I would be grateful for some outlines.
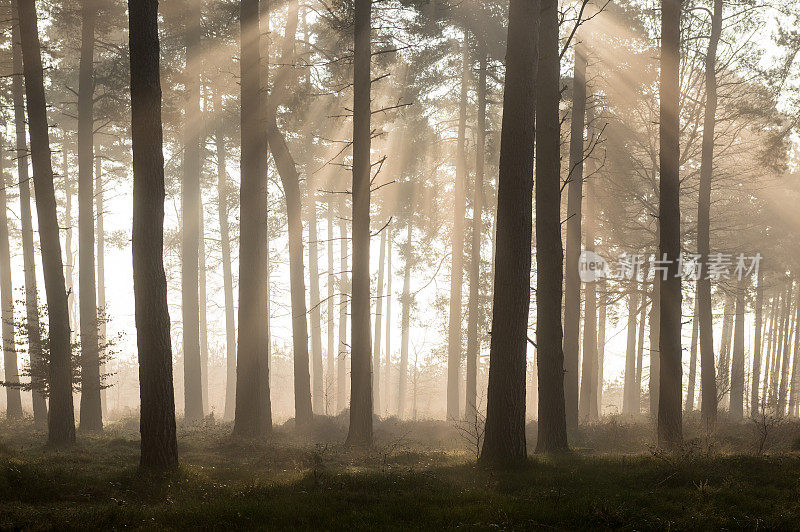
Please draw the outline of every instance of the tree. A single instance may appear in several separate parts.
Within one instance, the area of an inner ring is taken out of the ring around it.
[[[31,1],[17,2],[26,94],[31,152],[45,287],[49,312],[50,346],[50,394],[48,428],[48,444],[58,446],[75,442],[75,429],[71,380],[69,316],[58,224],[46,108],[42,64],[38,32],[38,23],[35,3]]]
[[[269,370],[267,362],[267,204],[266,139],[261,127],[264,114],[263,99],[258,96],[261,86],[260,61],[259,1],[255,0],[240,0],[241,48],[241,156],[239,292],[236,403],[234,435],[253,437],[270,432],[272,423],[269,390]]]
[[[538,89],[536,100],[536,236],[537,359],[539,367],[539,416],[537,452],[556,452],[567,450],[565,390],[566,382],[573,377],[564,363],[561,316],[563,253],[561,235],[560,198],[560,124],[558,107],[560,96],[560,67],[558,29],[558,2],[554,0],[541,0],[541,20],[539,32]]]
[[[764,305],[763,298],[763,270],[759,269],[756,282],[755,311],[755,322],[754,341],[752,360],[752,367],[750,409],[751,418],[756,418],[760,412],[760,384],[762,360],[762,343],[763,309]]]
[[[676,446],[682,441],[681,342],[681,281],[678,269],[681,248],[679,194],[680,190],[679,171],[680,161],[679,138],[680,134],[679,113],[679,72],[681,0],[662,0],[661,27],[660,134],[659,233],[659,259],[667,261],[666,273],[658,277],[660,303],[659,342],[660,373],[658,409],[658,441],[661,446]]]
[[[539,2],[528,0],[510,0],[509,17],[500,155],[500,170],[498,182],[497,233],[490,356],[485,435],[479,461],[489,463],[517,463],[526,460],[525,411],[525,392],[527,357],[527,334],[530,292],[534,126],[537,76],[535,58],[537,54],[537,28],[540,19]]]
[[[94,179],[93,175],[94,157],[94,56],[95,24],[99,13],[95,0],[83,0],[81,11],[82,20],[78,101],[79,225],[79,292],[81,344],[81,379],[80,430],[88,432],[102,431],[102,414],[98,330],[99,323],[97,309],[95,268],[94,199]]]
[[[25,94],[20,34],[17,13],[16,0],[12,1],[13,26],[12,31],[12,60],[13,68],[12,89],[16,142],[17,171],[20,194],[20,212],[25,288],[26,319],[31,365],[39,365],[41,361],[41,340],[40,335],[38,298],[34,254],[34,246],[30,194],[30,187],[25,118]],[[32,401],[35,423],[39,428],[47,426],[48,420],[47,409],[47,401],[41,390],[32,386]]]
[[[141,407],[140,420],[141,444],[141,467],[171,469],[178,464],[172,372],[172,359],[166,278],[163,266],[163,226],[165,193],[161,117],[161,94],[159,69],[158,0],[130,0],[128,4],[131,83],[131,134],[133,151],[134,205],[132,238],[135,308],[139,365]]]
[[[732,357],[731,375],[730,396],[730,412],[733,420],[740,421],[743,417],[744,408],[745,358],[744,347],[745,343],[744,332],[745,299],[746,291],[746,282],[744,278],[739,280],[736,292],[735,311]]]
[[[354,59],[353,82],[354,93],[353,116],[353,179],[352,196],[353,200],[352,231],[353,252],[351,314],[351,381],[350,424],[347,439],[349,445],[372,445],[373,417],[371,365],[370,304],[370,274],[369,267],[370,245],[370,193],[371,177],[370,148],[371,142],[370,117],[371,0],[355,0],[354,15]]]

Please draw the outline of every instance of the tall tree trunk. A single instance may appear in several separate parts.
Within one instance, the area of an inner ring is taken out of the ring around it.
[[[335,287],[334,264],[334,240],[333,235],[334,219],[333,212],[334,206],[333,201],[329,199],[327,205],[327,289],[326,310],[327,354],[325,389],[325,414],[328,415],[331,413],[332,402],[330,398],[330,393],[335,381],[335,352],[334,309],[334,293]]]
[[[412,186],[411,198],[407,224],[407,237],[404,247],[404,265],[403,290],[401,300],[401,349],[398,380],[397,414],[400,419],[405,419],[406,409],[410,331],[410,316],[411,302],[410,279],[413,262],[412,256],[413,250],[412,240],[413,230],[413,214],[415,207],[413,185]]]
[[[626,359],[624,378],[623,397],[623,406],[622,411],[624,415],[639,414],[639,397],[636,387],[636,347],[637,319],[640,308],[638,279],[633,279],[628,296],[628,311],[627,334]]]
[[[389,416],[391,366],[392,362],[391,357],[391,316],[392,294],[392,239],[391,224],[386,228],[387,234],[387,260],[386,273],[387,277],[386,296],[386,334],[385,347],[384,370],[383,403],[384,412]]]
[[[773,364],[777,322],[779,318],[778,314],[780,301],[782,296],[781,292],[772,297],[772,304],[769,317],[767,357],[765,363],[762,397],[761,401],[762,405],[762,410],[769,406],[769,400],[770,378],[772,374],[772,366]]]
[[[526,459],[525,410],[527,355],[527,333],[530,299],[533,163],[537,82],[536,62],[531,59],[537,57],[537,27],[542,14],[538,13],[539,2],[511,0],[509,6],[508,45],[506,55],[506,75],[503,102],[504,112],[501,131],[500,168],[498,180],[497,245],[494,286],[492,325],[485,433],[480,461],[493,463],[520,463]],[[557,388],[564,385],[559,368],[557,382]],[[562,391],[560,420],[563,428],[563,395]],[[553,203],[558,212],[557,196]],[[543,440],[540,423],[540,445]],[[558,315],[560,320],[560,295]],[[542,347],[542,335],[538,345]],[[561,349],[559,337],[557,349]]]
[[[0,150],[0,214],[0,300],[2,323],[2,341],[4,357],[5,382],[10,384],[19,383],[18,363],[15,342],[14,305],[9,238],[9,229],[7,211],[7,184],[4,172],[4,154]],[[23,417],[20,388],[13,386],[6,386],[7,397],[6,414],[8,419],[18,419]]]
[[[107,342],[107,321],[105,285],[105,243],[104,220],[104,195],[102,179],[102,159],[98,156],[95,161],[95,188],[96,214],[97,278],[97,307],[101,315],[98,322],[98,354],[100,358],[100,373],[101,381],[106,374],[105,357]],[[101,388],[101,397],[102,415],[106,416],[107,410],[106,388]]]
[[[204,415],[202,396],[202,368],[200,336],[199,268],[200,212],[202,208],[200,185],[201,162],[200,147],[201,142],[198,118],[200,114],[200,68],[201,14],[198,0],[188,0],[184,41],[186,56],[185,84],[187,92],[183,130],[183,174],[181,184],[182,212],[181,269],[181,305],[183,330],[185,421],[190,422],[201,419]]]
[[[249,437],[263,435],[270,431],[272,423],[269,380],[268,351],[268,288],[267,171],[266,140],[263,133],[264,101],[259,96],[261,86],[259,0],[240,0],[240,37],[241,99],[241,154],[239,288],[236,405],[234,434]]]
[[[605,279],[600,279],[598,286],[599,295],[598,300],[598,334],[597,338],[598,348],[598,369],[597,392],[598,417],[602,416],[602,402],[604,379],[604,359],[606,336],[607,306],[607,287]]]
[[[353,153],[352,219],[353,227],[353,260],[351,318],[351,382],[350,423],[347,439],[347,445],[371,445],[373,436],[373,408],[372,401],[370,313],[370,275],[369,268],[370,246],[370,183],[371,179],[370,148],[371,140],[370,117],[371,0],[355,0],[354,13],[354,58]]]
[[[199,235],[198,258],[199,278],[198,282],[199,300],[199,330],[201,373],[201,392],[203,412],[209,412],[209,394],[208,383],[209,355],[207,321],[208,296],[207,291],[206,256],[205,233],[205,213],[202,204],[199,210]]]
[[[566,255],[564,305],[564,379],[567,425],[569,431],[577,428],[579,416],[579,398],[578,394],[581,299],[581,281],[579,275],[579,262],[581,251],[581,229],[583,190],[584,135],[585,125],[586,91],[586,54],[583,46],[578,39],[575,49],[571,127],[567,201],[566,235]]]
[[[648,314],[648,299],[646,287],[647,283],[647,271],[645,271],[640,289],[641,299],[641,307],[639,315],[637,350],[636,375],[635,384],[635,393],[636,399],[633,411],[637,414],[641,413],[642,387],[642,380],[644,353],[644,340],[647,316]]]
[[[15,129],[17,170],[20,194],[20,210],[25,288],[26,318],[26,329],[29,353],[32,366],[41,366],[42,348],[40,332],[37,283],[35,268],[35,256],[30,195],[30,183],[25,118],[25,94],[21,45],[16,0],[12,0],[12,60],[13,68],[12,89]],[[35,386],[32,389],[32,402],[35,425],[39,428],[47,427],[47,401],[41,389]]]
[[[470,260],[467,341],[466,394],[465,420],[474,421],[477,415],[477,371],[480,355],[482,339],[479,335],[478,326],[480,308],[481,258],[481,246],[483,227],[482,215],[483,211],[486,119],[486,82],[487,56],[485,38],[482,33],[479,37],[479,67],[477,89],[476,159],[474,188],[473,193],[473,213],[471,235],[471,256]]]
[[[229,199],[230,193],[226,168],[227,154],[225,140],[220,119],[220,125],[216,133],[216,151],[218,184],[217,188],[218,196],[218,207],[223,275],[223,287],[225,306],[226,356],[226,389],[224,413],[224,419],[233,421],[235,410],[236,384],[236,340],[235,317],[230,240],[229,213]],[[217,114],[222,112],[219,91],[215,91],[215,98],[214,107]]]
[[[699,303],[699,334],[701,365],[701,377],[703,393],[701,397],[701,414],[706,423],[712,423],[716,420],[717,410],[717,402],[716,377],[714,373],[714,351],[711,282],[702,267],[707,264],[710,251],[710,216],[714,147],[717,101],[716,58],[718,44],[721,36],[723,0],[714,0],[711,31],[705,64],[706,101],[703,127],[697,233],[700,268],[697,288]]]
[[[759,270],[756,285],[755,310],[755,322],[754,345],[752,359],[752,372],[750,411],[751,417],[756,418],[760,411],[760,396],[759,392],[762,361],[762,333],[763,311],[763,271]]]
[[[560,198],[560,122],[559,118],[560,70],[558,25],[559,16],[557,0],[541,0],[541,22],[539,32],[538,82],[536,102],[536,203],[537,325],[537,362],[539,366],[539,417],[537,450],[543,453],[567,450],[565,390],[565,374],[569,374],[569,368],[565,367],[562,346],[562,326],[561,322],[563,253],[561,235]],[[528,25],[526,31],[531,32],[532,25]],[[518,110],[514,106],[506,108]]]
[[[655,418],[658,410],[660,376],[660,327],[659,327],[661,307],[660,306],[660,284],[658,281],[658,271],[656,270],[653,282],[651,300],[651,307],[649,317],[649,357],[650,361],[649,376],[649,414]]]
[[[790,279],[789,289],[787,296],[787,310],[784,329],[782,357],[778,365],[780,376],[778,394],[777,409],[778,415],[785,415],[787,398],[790,357],[790,346],[792,315],[792,310],[800,309],[800,289],[798,289],[797,303],[795,305],[796,309],[792,309],[791,300],[792,288],[793,284]],[[796,319],[800,318],[800,314],[798,314]]]
[[[157,0],[130,0],[128,6],[129,18],[133,165],[134,185],[134,202],[132,239],[135,309],[139,363],[140,397],[141,466],[163,468],[176,468],[178,463],[175,418],[170,327],[167,300],[167,286],[163,263],[163,228],[165,192],[162,141]]]
[[[694,405],[696,378],[697,355],[698,345],[699,323],[698,315],[699,313],[699,300],[696,296],[694,312],[692,320],[692,333],[690,349],[690,356],[688,382],[686,401],[684,406],[686,413],[694,411]]]
[[[74,333],[72,328],[77,320],[76,312],[74,282],[74,257],[72,249],[73,228],[72,209],[72,198],[73,194],[68,162],[67,134],[64,130],[62,142],[62,173],[65,197],[64,228],[65,237],[64,248],[65,258],[64,262],[65,278],[65,286],[67,293],[68,315],[70,321],[71,333],[71,341]]]
[[[316,200],[316,192],[313,183],[309,183],[308,193],[309,197],[308,233],[309,237],[309,263],[310,307],[312,366],[313,383],[312,396],[312,411],[322,415],[324,409],[323,374],[322,344],[321,333],[321,312],[319,258]]]
[[[720,349],[717,371],[717,397],[719,401],[724,403],[724,399],[729,396],[730,364],[730,355],[731,337],[733,325],[733,319],[735,312],[735,299],[731,294],[726,294],[723,309],[723,322],[721,334]]]
[[[280,61],[284,65],[276,78],[267,109],[267,140],[282,182],[286,199],[289,251],[291,312],[292,316],[292,343],[293,347],[294,375],[295,419],[297,426],[308,426],[312,420],[311,382],[309,371],[308,329],[303,256],[303,240],[300,180],[295,161],[284,137],[277,125],[277,108],[280,101],[289,91],[289,70],[294,59],[294,42],[297,29],[299,14],[298,1],[290,1],[283,47]]]
[[[456,154],[456,175],[454,191],[454,216],[451,246],[451,269],[448,333],[447,382],[447,420],[460,420],[459,381],[462,352],[462,298],[465,212],[466,208],[466,183],[467,175],[465,147],[466,139],[466,114],[468,82],[469,56],[466,32],[462,34],[462,56],[460,97]]]
[[[782,300],[781,313],[777,324],[776,339],[772,364],[769,395],[769,405],[776,409],[778,405],[778,399],[779,383],[781,378],[782,356],[785,344],[784,340],[785,334],[788,329],[789,317],[791,313],[792,280],[790,279],[788,283],[788,287],[783,295]]]
[[[34,2],[22,1],[17,4],[26,93],[28,119],[38,221],[49,321],[50,362],[49,367],[50,402],[48,425],[48,444],[57,446],[75,442],[75,431],[72,388],[71,348],[67,296],[61,251],[47,118],[43,76],[36,7]]]
[[[730,399],[730,413],[733,420],[739,421],[743,418],[744,404],[745,359],[744,348],[745,341],[744,336],[745,301],[745,292],[746,288],[744,279],[738,281],[736,294],[735,307],[735,316],[732,357],[731,374]]]
[[[800,369],[798,366],[798,352],[800,349],[800,290],[798,293],[798,302],[796,310],[795,325],[794,346],[790,355],[793,360],[789,385],[788,413],[790,416],[797,417],[798,381],[800,378]]]
[[[340,412],[346,408],[347,398],[347,354],[348,350],[347,337],[347,312],[350,292],[347,271],[348,266],[347,259],[348,245],[347,228],[343,205],[340,205],[340,277],[339,281],[340,291],[339,322],[339,340],[337,358],[337,412]]]
[[[587,282],[585,289],[583,348],[583,357],[579,409],[580,420],[592,422],[599,419],[596,388],[597,384],[598,360],[597,335],[597,282]],[[595,251],[595,238],[594,229],[597,217],[594,211],[593,187],[589,187],[587,203],[587,225],[585,237],[585,244],[587,251]]]
[[[380,375],[381,359],[380,355],[382,339],[382,315],[381,311],[383,303],[384,274],[387,232],[385,228],[381,232],[380,248],[379,255],[379,266],[376,291],[375,316],[373,346],[373,360],[372,364],[373,372],[372,378],[373,392],[373,408],[376,414],[381,412],[380,401]]]

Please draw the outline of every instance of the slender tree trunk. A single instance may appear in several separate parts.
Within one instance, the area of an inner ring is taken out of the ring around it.
[[[769,319],[769,324],[767,356],[764,371],[764,375],[762,397],[761,401],[762,405],[762,410],[769,405],[770,378],[772,374],[772,366],[773,364],[777,322],[779,318],[778,312],[782,293],[779,293],[772,297],[772,304]]]
[[[723,322],[721,334],[720,349],[717,371],[717,396],[718,401],[724,403],[724,399],[729,396],[730,372],[730,342],[732,331],[735,301],[734,297],[730,295],[726,295],[723,308]]]
[[[470,262],[467,339],[466,396],[465,420],[474,422],[477,415],[477,371],[482,341],[478,331],[481,272],[481,247],[483,227],[482,215],[483,211],[486,119],[486,81],[487,57],[485,38],[481,33],[479,37],[479,67],[477,89],[477,120],[475,180],[473,194],[473,213],[471,235],[471,257]]]
[[[347,405],[347,354],[348,350],[347,335],[347,312],[350,292],[347,271],[348,266],[347,259],[348,245],[347,227],[344,213],[340,211],[340,280],[339,337],[339,346],[337,356],[337,412],[344,410]],[[343,212],[343,206],[339,206]]]
[[[785,346],[785,337],[788,330],[789,317],[791,313],[792,280],[790,279],[788,283],[788,287],[783,297],[783,301],[779,318],[777,325],[777,340],[775,344],[772,365],[770,384],[769,404],[774,408],[778,408],[778,401],[779,383],[781,379],[783,353]]]
[[[381,311],[383,303],[384,269],[385,265],[386,241],[387,234],[385,228],[381,233],[380,249],[379,254],[379,266],[376,291],[375,316],[373,346],[373,361],[372,365],[373,369],[372,383],[373,387],[373,406],[375,413],[381,413],[380,404],[380,355],[382,340],[382,315]]]
[[[750,413],[752,418],[756,418],[760,411],[760,396],[759,392],[762,361],[762,333],[763,311],[763,272],[759,270],[756,286],[755,309],[755,322],[754,345],[752,360],[751,390]]]
[[[67,134],[64,130],[62,142],[62,171],[65,199],[64,227],[65,239],[64,248],[65,258],[64,262],[65,278],[65,286],[67,293],[68,317],[70,321],[71,333],[71,341],[75,331],[72,328],[77,320],[75,304],[74,275],[74,257],[72,249],[73,226],[72,211],[72,184],[70,178],[67,151]]]
[[[576,39],[574,70],[568,183],[566,227],[566,257],[564,303],[564,379],[567,425],[569,430],[576,430],[579,418],[584,419],[588,412],[584,410],[579,417],[579,398],[578,394],[580,325],[581,285],[579,274],[579,260],[581,252],[581,229],[583,190],[584,135],[585,125],[586,91],[586,53],[580,41]],[[589,407],[587,401],[583,408]]]
[[[101,384],[106,372],[106,367],[104,362],[107,343],[107,321],[105,285],[105,243],[104,220],[104,195],[102,179],[102,169],[101,158],[97,156],[95,162],[95,183],[96,221],[97,269],[97,307],[101,315],[98,322],[98,352],[100,359],[100,372]],[[106,388],[101,388],[101,397],[102,415],[105,416],[107,412]]]
[[[688,385],[686,401],[684,408],[687,413],[694,411],[694,405],[696,378],[699,322],[698,316],[699,314],[699,299],[695,297],[695,307],[692,322],[692,333],[690,349],[690,357],[689,368]]]
[[[40,333],[37,283],[35,267],[34,235],[32,222],[29,173],[25,115],[25,94],[21,45],[17,9],[17,0],[12,0],[12,60],[13,68],[12,91],[16,140],[16,149],[17,169],[20,193],[20,210],[25,288],[26,318],[26,328],[29,354],[32,366],[41,366],[42,349]],[[35,425],[39,428],[47,427],[47,400],[39,387],[32,387],[32,401]]]
[[[263,133],[264,101],[259,95],[261,88],[259,0],[240,0],[241,45],[240,56],[241,80],[241,156],[239,286],[236,404],[234,435],[251,437],[263,435],[271,431],[272,420],[269,390],[268,341],[268,274],[267,183],[266,139]]]
[[[735,305],[735,316],[732,359],[731,374],[730,401],[730,413],[733,420],[739,421],[743,418],[744,406],[745,359],[744,348],[745,341],[744,336],[745,301],[745,292],[746,288],[744,279],[738,281]]]
[[[660,329],[659,325],[660,319],[660,284],[658,281],[658,271],[655,271],[652,290],[651,301],[651,306],[649,318],[649,347],[650,351],[649,386],[649,414],[653,417],[657,416],[659,398],[660,368]]]
[[[228,219],[230,188],[226,169],[227,153],[224,135],[221,124],[216,133],[216,146],[218,185],[218,207],[223,275],[223,287],[225,306],[226,355],[226,387],[224,419],[233,421],[235,410],[236,386],[236,340],[235,317],[231,255],[229,217]],[[215,91],[217,98],[214,103],[215,111],[222,113],[219,91]]]
[[[793,360],[789,385],[790,386],[788,403],[789,415],[795,417],[797,416],[798,382],[800,378],[800,368],[798,368],[798,352],[800,349],[800,290],[798,293],[798,303],[796,307],[794,345],[791,355]]]
[[[128,5],[130,49],[134,205],[132,238],[135,308],[139,362],[140,398],[141,465],[145,467],[164,468],[177,468],[178,460],[176,436],[170,328],[167,300],[167,286],[163,263],[163,228],[165,192],[162,143],[160,78],[159,73],[158,0],[130,0]]]
[[[583,358],[579,410],[580,420],[592,422],[598,420],[599,416],[596,391],[598,366],[597,331],[597,282],[587,282],[585,289],[583,348]],[[593,187],[589,187],[587,203],[587,225],[585,237],[586,241],[585,245],[587,250],[593,252],[595,248],[594,225],[597,219],[594,209]]]
[[[456,152],[456,175],[454,191],[454,216],[451,247],[452,259],[450,285],[447,373],[447,420],[460,419],[459,382],[462,353],[462,298],[463,276],[464,232],[466,201],[466,183],[467,175],[465,147],[466,139],[466,114],[468,82],[469,56],[466,33],[464,32],[462,38],[462,58],[460,100]]]
[[[565,391],[564,387],[565,375],[571,370],[565,366],[562,345],[562,326],[561,322],[563,250],[561,236],[560,197],[560,122],[559,118],[560,72],[558,25],[559,16],[557,0],[541,0],[541,22],[539,31],[538,82],[536,101],[536,204],[537,326],[537,362],[539,366],[539,417],[537,451],[544,452],[562,451],[567,449]],[[532,25],[528,25],[526,31],[531,32]],[[496,304],[502,300],[495,298]]]
[[[323,376],[322,342],[321,335],[321,314],[319,258],[316,200],[316,191],[310,182],[308,191],[309,199],[308,231],[309,237],[309,260],[310,310],[313,385],[312,396],[312,411],[322,415],[324,409]]]
[[[60,242],[49,137],[36,7],[34,2],[24,1],[17,3],[23,61],[35,191],[42,258],[49,319],[50,362],[49,367],[50,402],[48,443],[55,446],[70,444],[75,441],[75,430],[72,391],[72,378],[70,332],[67,297]]]
[[[598,371],[597,394],[598,417],[601,417],[603,412],[602,407],[602,403],[604,379],[604,356],[606,337],[607,305],[607,297],[606,293],[607,287],[605,279],[600,279],[598,286],[599,295],[598,300],[598,335],[597,339],[598,347]]]
[[[373,414],[370,354],[371,348],[370,321],[370,275],[369,268],[370,246],[370,146],[371,142],[370,117],[371,0],[355,0],[354,13],[354,94],[353,117],[353,183],[352,190],[353,208],[353,262],[351,321],[351,379],[350,424],[347,439],[347,445],[371,445],[373,437]]]
[[[531,259],[533,162],[537,84],[536,58],[537,54],[537,28],[541,16],[538,2],[511,0],[509,7],[508,45],[506,55],[506,75],[503,102],[504,113],[501,132],[500,169],[498,181],[497,237],[490,358],[485,434],[480,460],[489,463],[521,463],[526,459],[525,406]],[[560,369],[554,383],[558,389],[564,385]],[[563,433],[563,394],[562,390],[560,420]],[[556,196],[553,204],[557,213],[559,203]],[[557,313],[560,321],[560,294]],[[561,346],[559,337],[558,342],[557,349],[560,355]],[[541,350],[543,336],[538,336]],[[543,442],[541,426],[539,444]]]
[[[700,268],[697,290],[699,302],[699,334],[701,365],[701,377],[703,393],[701,397],[701,414],[706,423],[712,423],[716,420],[717,410],[717,402],[716,377],[714,373],[714,351],[711,282],[703,268],[707,264],[710,251],[710,215],[713,168],[714,143],[717,103],[716,56],[722,29],[722,14],[723,0],[714,0],[711,31],[705,65],[706,101],[703,127],[697,233]]]
[[[199,213],[199,241],[198,254],[199,282],[198,286],[199,292],[199,329],[201,372],[201,389],[202,405],[204,413],[209,411],[209,393],[208,382],[209,356],[207,318],[208,297],[207,290],[206,256],[205,233],[205,213],[202,204]]]
[[[637,350],[636,375],[635,384],[635,395],[636,399],[634,407],[634,414],[641,414],[642,390],[642,380],[644,353],[644,342],[648,303],[647,289],[643,288],[647,285],[647,271],[644,272],[641,293],[641,307],[639,315]]]
[[[384,370],[383,403],[384,412],[389,416],[391,366],[392,362],[391,357],[391,316],[392,294],[392,239],[391,224],[386,228],[387,234],[387,260],[386,273],[387,277],[386,296],[386,334],[385,347]]]
[[[200,147],[200,126],[197,121],[200,114],[200,67],[201,16],[199,2],[195,0],[189,0],[187,6],[184,44],[186,51],[186,69],[185,76],[186,96],[183,138],[183,174],[181,184],[182,212],[181,269],[181,304],[183,331],[185,421],[191,422],[201,419],[204,415],[202,395],[202,361],[200,335],[199,271],[200,211],[202,207],[200,185],[201,162]]]
[[[407,238],[404,247],[404,266],[403,289],[401,300],[401,349],[398,380],[397,414],[400,419],[405,419],[408,371],[410,330],[410,312],[411,304],[410,279],[413,262],[412,256],[413,250],[412,240],[413,230],[413,214],[415,206],[413,189],[412,191],[407,226]]]
[[[782,357],[778,364],[780,375],[777,406],[778,415],[785,415],[786,411],[790,357],[790,346],[792,315],[792,310],[800,309],[800,289],[798,289],[798,299],[795,305],[796,309],[792,309],[791,298],[793,284],[790,280],[789,289],[787,296],[787,310],[784,328]],[[800,313],[796,316],[800,319]]]
[[[327,310],[326,315],[327,323],[326,327],[327,337],[327,362],[325,388],[325,414],[330,414],[332,403],[329,396],[333,385],[335,381],[335,354],[334,307],[334,292],[335,288],[334,265],[334,241],[333,234],[334,220],[333,211],[334,205],[332,200],[328,200],[327,207],[327,265],[328,269],[327,276]]]
[[[2,339],[4,358],[5,382],[10,384],[19,383],[19,377],[18,364],[15,341],[14,306],[9,237],[9,229],[7,211],[7,183],[4,172],[4,154],[0,151],[0,214],[0,300],[2,323]],[[6,408],[7,419],[20,419],[23,415],[20,388],[13,386],[6,386],[7,401]],[[0,142],[0,150],[2,149],[2,142]]]
[[[627,340],[623,395],[623,407],[622,411],[624,415],[638,414],[639,410],[639,398],[636,387],[637,374],[636,363],[636,347],[637,319],[640,304],[639,295],[638,279],[635,279],[632,283],[628,297],[628,307]]]

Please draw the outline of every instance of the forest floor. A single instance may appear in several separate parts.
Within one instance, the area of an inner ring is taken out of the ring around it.
[[[648,439],[653,429],[647,422],[623,424],[611,419],[577,435],[575,449],[568,455],[554,457],[532,456],[525,468],[514,471],[493,471],[477,466],[468,433],[443,422],[380,421],[376,428],[376,444],[372,450],[349,450],[341,445],[347,425],[341,417],[320,419],[312,434],[299,439],[288,424],[277,428],[269,442],[240,441],[230,437],[230,425],[210,422],[180,429],[179,444],[181,463],[179,470],[165,475],[139,471],[136,421],[129,419],[108,425],[103,436],[79,436],[77,445],[65,451],[44,447],[44,434],[34,431],[30,422],[0,422],[0,529],[170,528],[375,529],[437,528],[500,529],[546,528],[707,529],[711,528],[792,529],[800,528],[800,456],[794,450],[798,425],[771,426],[762,445],[761,428],[744,424],[700,438],[691,437],[685,451],[668,454],[655,451]]]

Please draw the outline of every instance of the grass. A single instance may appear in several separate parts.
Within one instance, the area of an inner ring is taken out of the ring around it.
[[[176,529],[193,528],[398,529],[417,528],[516,529],[546,527],[575,529],[620,528],[644,530],[730,528],[787,529],[800,525],[800,457],[787,450],[760,457],[751,454],[692,452],[670,455],[646,452],[615,455],[582,450],[560,457],[533,456],[524,468],[514,471],[492,471],[477,466],[445,423],[379,424],[377,445],[369,451],[351,451],[338,444],[343,427],[330,420],[317,429],[327,436],[302,441],[288,428],[278,429],[272,441],[259,443],[231,439],[228,425],[213,424],[180,429],[181,468],[165,475],[138,471],[138,443],[130,421],[110,426],[101,437],[82,436],[73,448],[61,451],[46,448],[28,423],[0,424],[0,528],[58,529],[115,528]],[[588,447],[602,447],[590,435],[619,429],[605,429],[584,434]]]

